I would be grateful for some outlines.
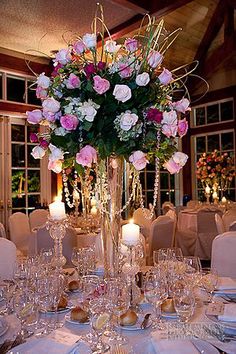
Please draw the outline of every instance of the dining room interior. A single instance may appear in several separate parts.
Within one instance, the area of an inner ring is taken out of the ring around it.
[[[57,354],[101,353],[120,354],[236,353],[236,175],[235,170],[236,148],[236,75],[235,0],[85,0],[52,1],[38,0],[1,0],[0,45],[0,353]]]

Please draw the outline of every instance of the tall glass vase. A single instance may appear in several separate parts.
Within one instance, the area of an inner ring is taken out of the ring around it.
[[[123,179],[124,161],[122,158],[114,157],[110,157],[105,160],[100,161],[98,176],[100,189],[99,194],[101,217],[101,231],[104,255],[104,262],[105,276],[109,278],[117,275],[118,271],[118,249],[120,240],[121,224],[121,217],[120,213],[122,205]]]

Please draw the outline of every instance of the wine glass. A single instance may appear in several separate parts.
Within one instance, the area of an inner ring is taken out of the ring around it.
[[[71,259],[72,264],[74,265],[78,273],[79,273],[78,271],[79,261],[78,254],[78,250],[75,246],[72,250]]]
[[[14,301],[14,310],[17,316],[21,323],[21,334],[23,338],[27,338],[33,334],[34,332],[29,330],[28,328],[27,328],[29,324],[33,324],[32,322],[30,323],[30,318],[31,320],[36,309],[32,294],[28,290],[27,293],[20,291],[15,294],[13,301]],[[37,316],[34,318],[36,318],[35,323],[37,320]]]
[[[153,328],[156,328],[161,329],[160,322],[160,306],[168,297],[168,286],[166,280],[166,279],[161,273],[157,273],[149,272],[146,276],[145,282],[144,285],[144,294],[147,301],[153,305],[155,310],[155,317],[153,323]]]
[[[212,268],[204,268],[202,271],[201,286],[202,284],[203,289],[207,292],[208,296],[208,302],[211,303],[212,301],[213,293],[216,287],[218,279],[218,275],[216,270]]]
[[[174,303],[175,309],[178,315],[181,322],[188,322],[191,317],[193,316],[195,305],[195,299],[193,293],[190,289],[184,288],[186,289],[180,289],[175,291],[173,299]]]
[[[199,257],[191,256],[185,256],[183,260],[183,262],[186,266],[185,270],[185,274],[192,285],[195,286],[198,284],[201,278],[201,273],[202,269],[201,264]]]

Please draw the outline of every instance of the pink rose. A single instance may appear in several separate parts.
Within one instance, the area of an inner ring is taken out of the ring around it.
[[[107,80],[102,78],[98,75],[97,75],[93,77],[94,82],[94,86],[93,87],[95,91],[99,94],[102,94],[109,90],[110,86],[110,82]]]
[[[76,130],[77,127],[79,122],[77,117],[75,115],[69,114],[65,114],[67,115],[61,116],[60,120],[61,126],[65,129],[70,131],[72,130]]]
[[[59,63],[58,63],[56,66],[54,62],[55,67],[54,68],[54,69],[51,75],[52,77],[56,77],[58,74],[58,70],[62,68],[63,66],[63,65]]]
[[[58,112],[60,109],[60,102],[56,100],[52,97],[48,97],[50,98],[45,99],[42,104],[43,110],[46,111],[54,113]]]
[[[100,61],[99,61],[97,65],[97,69],[100,70],[104,70],[106,67],[106,62]]]
[[[178,173],[185,164],[187,162],[188,156],[185,154],[181,152],[175,152],[169,160],[163,164],[163,168],[164,166],[171,174]]]
[[[132,38],[128,38],[126,39],[124,44],[127,50],[131,52],[133,52],[137,50],[138,46],[138,41],[136,39]]]
[[[85,65],[84,68],[85,73],[87,77],[88,78],[97,71],[96,70],[96,69],[93,63],[92,63]]]
[[[153,121],[160,124],[162,120],[163,117],[163,113],[158,110],[159,109],[154,108],[150,108],[147,113],[147,117],[146,115],[147,120],[152,121]]]
[[[65,79],[66,87],[69,89],[79,88],[81,84],[79,77],[72,73],[68,76],[70,77],[66,80]]]
[[[45,99],[47,98],[47,94],[48,94],[47,90],[42,88],[43,87],[38,86],[36,89],[36,97],[40,99]]]
[[[31,124],[39,124],[42,120],[43,118],[41,110],[37,109],[36,109],[32,111],[27,111],[26,113],[27,117],[27,121]]]
[[[184,112],[191,110],[189,107],[190,102],[189,101],[188,99],[184,98],[183,97],[180,101],[174,102],[172,104],[173,108],[177,111],[182,113],[186,113]]]
[[[46,150],[40,146],[38,145],[36,146],[32,149],[31,155],[36,159],[42,159],[44,156],[46,152]]]
[[[47,149],[49,145],[49,142],[42,138],[40,140],[40,146],[45,149]]]
[[[184,136],[187,133],[188,129],[188,123],[186,119],[186,118],[183,119],[178,121],[178,133],[180,137]]]
[[[172,73],[168,70],[164,68],[162,72],[158,77],[160,81],[160,83],[164,85],[168,85],[172,80]]]
[[[139,150],[137,151],[135,151],[131,156],[130,154],[129,161],[132,163],[136,170],[140,170],[144,169],[149,161],[147,160],[146,155],[146,154]]]
[[[152,68],[156,68],[159,64],[160,65],[163,59],[163,55],[161,54],[157,51],[151,50],[149,54],[147,59],[148,63]]]
[[[43,109],[43,115],[45,119],[49,122],[50,122],[54,123],[56,119],[55,114],[51,112],[45,111]]]
[[[69,49],[62,49],[60,50],[56,53],[55,60],[61,64],[64,65],[71,61],[71,55]]]
[[[76,154],[76,161],[77,163],[83,165],[81,166],[86,166],[91,167],[92,163],[96,163],[97,161],[97,152],[92,146],[88,145],[87,145],[81,149],[79,153]]]
[[[60,160],[49,160],[48,165],[48,169],[51,170],[56,173],[60,173],[62,170],[62,161]]]
[[[78,40],[78,41],[74,43],[73,48],[75,53],[77,54],[81,54],[85,51],[86,47],[83,41],[82,40]]]
[[[133,68],[127,63],[119,63],[119,72],[118,72],[121,78],[126,78],[131,76],[133,72]]]
[[[38,143],[38,137],[36,133],[30,133],[30,142],[33,143]]]
[[[168,124],[164,124],[162,127],[162,133],[168,137],[175,137],[177,134],[178,129],[177,125]]]
[[[179,164],[175,163],[173,159],[171,158],[170,160],[163,164],[163,168],[164,166],[171,174],[178,173],[181,169],[182,168]]]
[[[38,76],[37,81],[37,85],[43,88],[44,89],[45,89],[49,88],[50,84],[50,78],[45,75],[45,73],[42,73]]]

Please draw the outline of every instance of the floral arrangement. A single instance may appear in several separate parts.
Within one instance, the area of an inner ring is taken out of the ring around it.
[[[187,161],[187,155],[177,150],[177,138],[186,135],[188,124],[185,114],[189,111],[189,100],[184,97],[178,100],[173,99],[175,90],[181,91],[181,77],[164,67],[164,53],[176,37],[176,33],[164,37],[163,21],[157,24],[152,21],[146,29],[146,34],[142,36],[142,40],[138,37],[128,38],[118,43],[110,38],[106,41],[100,32],[102,39],[100,48],[97,39],[97,32],[86,34],[69,43],[68,47],[60,50],[56,54],[54,61],[54,69],[50,78],[43,73],[38,76],[37,81],[36,96],[42,100],[42,109],[36,109],[26,114],[29,123],[42,125],[48,128],[47,133],[31,134],[31,141],[37,143],[32,152],[33,157],[41,159],[47,152],[49,157],[48,168],[59,174],[67,166],[73,166],[80,173],[86,168],[111,155],[124,157],[128,161],[139,171],[157,158],[170,173],[178,173]]]
[[[196,164],[197,168],[196,172],[197,178],[201,181],[204,186],[212,186],[216,183],[221,186],[222,189],[226,189],[232,181],[235,174],[235,167],[233,159],[227,152],[223,153],[216,150],[212,151],[214,152],[208,153],[203,153],[200,157]]]

